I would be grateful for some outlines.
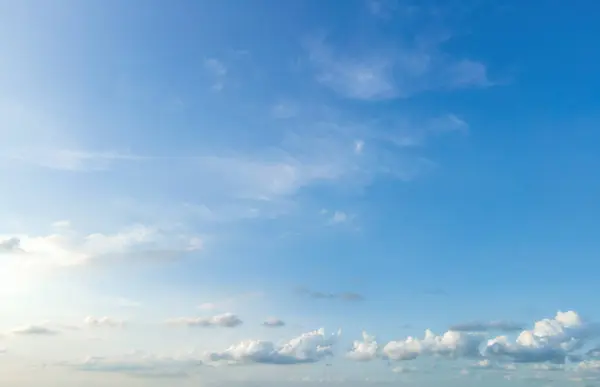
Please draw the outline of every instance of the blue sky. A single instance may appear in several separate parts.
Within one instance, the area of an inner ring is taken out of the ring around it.
[[[595,3],[456,1],[273,1],[60,1],[49,3],[0,1],[0,178],[4,183],[0,192],[0,380],[12,386],[80,386],[252,385],[270,383],[280,385],[404,383],[421,386],[448,385],[584,385],[599,380],[597,283],[600,205],[598,106],[600,83]]]

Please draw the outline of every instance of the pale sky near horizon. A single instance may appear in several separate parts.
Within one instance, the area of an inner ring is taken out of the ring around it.
[[[196,1],[0,0],[0,384],[12,387],[139,386],[281,386],[402,384],[412,386],[596,386],[600,381],[600,323],[598,265],[600,217],[600,87],[598,2],[451,0],[447,1],[373,0],[200,0]]]

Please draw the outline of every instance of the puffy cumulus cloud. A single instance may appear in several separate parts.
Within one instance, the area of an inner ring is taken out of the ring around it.
[[[285,326],[285,322],[282,320],[277,318],[271,317],[265,320],[262,325],[268,327],[274,328],[278,327],[282,327]]]
[[[451,326],[449,330],[453,331],[466,332],[484,332],[489,331],[510,332],[514,332],[523,330],[524,328],[523,324],[513,322],[503,321],[494,321],[490,322],[480,322],[462,323]]]
[[[203,364],[200,360],[189,357],[164,357],[143,353],[135,352],[123,356],[111,358],[103,357],[89,357],[81,362],[65,363],[60,364],[70,367],[79,371],[105,373],[117,373],[140,377],[163,378],[174,378],[187,377],[196,368]]]
[[[354,341],[352,348],[346,355],[349,359],[359,361],[369,361],[374,359],[378,357],[378,353],[379,347],[377,342],[374,336],[369,335],[367,332],[363,332],[362,335],[363,341],[358,340]]]
[[[221,352],[212,352],[206,353],[206,359],[210,362],[227,362],[233,364],[255,363],[270,364],[289,364],[314,363],[332,355],[332,347],[336,342],[341,332],[327,336],[323,328],[315,331],[308,332],[281,344],[276,344],[270,341],[252,340],[243,341]]]
[[[184,317],[168,320],[168,323],[175,325],[183,325],[191,327],[236,327],[242,324],[243,322],[237,315],[230,313],[224,313],[218,315],[207,317]]]
[[[104,316],[105,317],[97,317],[89,316],[84,319],[85,325],[92,327],[109,327],[113,328],[120,327],[125,327],[125,321]]]
[[[573,311],[563,312],[559,311],[554,319],[544,319],[535,323],[533,329],[521,331],[515,342],[510,342],[506,336],[500,336],[489,340],[484,350],[484,355],[488,357],[504,358],[519,363],[549,362],[559,364],[565,363],[567,358],[572,352],[582,348],[586,340],[599,334],[600,330],[598,325],[583,322],[579,315]]]
[[[145,261],[170,260],[189,252],[200,250],[202,246],[202,240],[199,236],[185,234],[176,230],[167,230],[141,225],[136,225],[111,234],[100,233],[82,234],[70,228],[67,223],[62,227],[54,227],[52,234],[39,236],[29,235],[13,235],[0,238],[3,242],[0,249],[5,252],[23,252],[28,262],[44,265],[56,265],[65,266],[113,260],[130,261],[136,260]]]
[[[382,352],[387,359],[400,361],[405,360],[412,360],[423,355],[436,355],[445,356],[453,358],[460,357],[480,357],[479,346],[484,342],[485,337],[481,335],[453,331],[449,331],[439,337],[430,330],[426,330],[424,338],[422,339],[412,337],[399,341],[392,341],[386,344]]]
[[[28,325],[16,328],[12,330],[12,333],[16,335],[21,335],[26,336],[24,335],[37,336],[52,336],[61,333],[57,330],[49,327],[44,324],[40,325]]]

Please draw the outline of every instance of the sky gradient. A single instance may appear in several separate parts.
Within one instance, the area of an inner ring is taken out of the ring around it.
[[[600,382],[599,236],[600,222],[600,124],[599,22],[600,5],[587,0],[571,4],[555,1],[367,1],[267,0],[174,1],[58,0],[52,2],[0,0],[0,383],[12,386],[281,386],[401,384],[419,386],[593,386]]]

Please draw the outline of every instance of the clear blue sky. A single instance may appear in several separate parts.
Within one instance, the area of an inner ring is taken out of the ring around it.
[[[360,385],[384,382],[434,386],[445,380],[451,385],[532,385],[539,382],[579,385],[597,380],[600,362],[595,355],[600,318],[597,302],[600,241],[600,138],[599,5],[595,2],[523,1],[293,1],[16,1],[0,0],[0,299],[0,381],[18,387],[48,382],[63,386],[147,386],[268,383],[309,385],[319,380]],[[29,367],[45,367],[33,375]]]

